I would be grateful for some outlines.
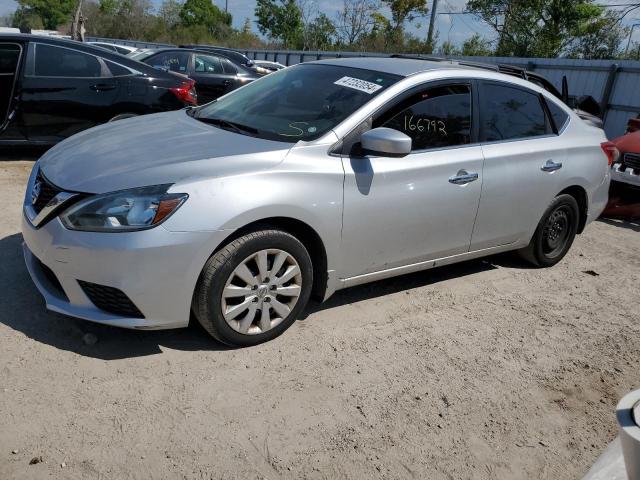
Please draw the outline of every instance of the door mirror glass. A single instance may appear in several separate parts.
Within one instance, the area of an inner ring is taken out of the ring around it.
[[[410,153],[412,148],[412,139],[404,133],[394,129],[383,127],[379,127],[365,132],[361,137],[361,144],[362,148],[365,152],[383,155],[384,156],[404,156]]]

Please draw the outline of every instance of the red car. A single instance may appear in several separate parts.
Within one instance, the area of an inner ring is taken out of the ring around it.
[[[618,151],[614,153],[614,161],[612,167],[612,181],[624,183],[636,187],[640,187],[640,131],[634,131],[611,141]]]

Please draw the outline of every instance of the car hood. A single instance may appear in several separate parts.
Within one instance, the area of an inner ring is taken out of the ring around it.
[[[84,131],[62,142],[47,152],[38,163],[43,174],[50,182],[65,190],[89,193],[104,193],[129,188],[178,182],[194,177],[202,178],[223,176],[273,168],[284,159],[292,144],[260,139],[227,131],[194,119],[181,110],[121,120]]]

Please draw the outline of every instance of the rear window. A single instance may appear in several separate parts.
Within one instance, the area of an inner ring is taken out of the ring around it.
[[[20,56],[20,49],[19,45],[15,44],[0,44],[0,74],[14,74],[16,70],[18,64],[18,60]]]
[[[546,117],[539,94],[515,87],[490,83],[485,83],[480,96],[482,117],[481,124],[481,141],[494,141],[520,139],[544,135],[548,133]]]
[[[100,77],[102,73],[100,62],[95,56],[71,49],[42,44],[37,44],[35,50],[35,75],[43,77],[78,77],[83,78]]]

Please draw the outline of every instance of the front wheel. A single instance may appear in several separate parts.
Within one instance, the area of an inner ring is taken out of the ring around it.
[[[234,346],[251,346],[273,339],[289,328],[306,305],[310,296],[313,276],[312,263],[306,248],[298,239],[287,233],[277,230],[263,230],[242,236],[215,253],[206,263],[196,290],[194,300],[194,311],[199,322],[213,337],[226,344]]]
[[[566,194],[562,194],[555,198],[541,219],[529,245],[519,252],[527,260],[536,266],[543,267],[549,267],[555,265],[566,255],[574,240],[578,229],[579,219],[579,208],[577,202],[573,196]]]

